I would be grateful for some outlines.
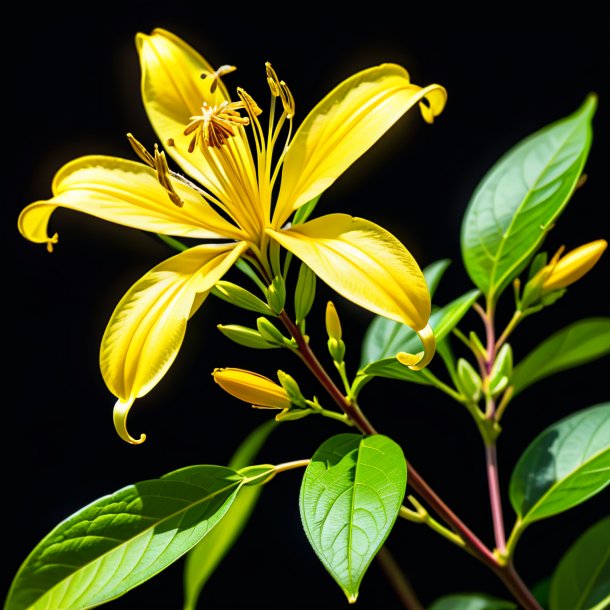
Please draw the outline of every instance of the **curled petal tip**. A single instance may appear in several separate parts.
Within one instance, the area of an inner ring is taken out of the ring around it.
[[[429,364],[435,352],[436,343],[433,331],[428,323],[423,329],[416,331],[422,342],[425,350],[415,355],[404,352],[397,353],[396,357],[402,364],[415,371],[421,370]]]
[[[119,399],[114,406],[113,415],[114,426],[120,438],[131,444],[137,445],[142,444],[146,439],[146,434],[141,434],[139,440],[132,437],[127,430],[126,421],[127,415],[135,399],[131,398],[128,401],[124,402]]]

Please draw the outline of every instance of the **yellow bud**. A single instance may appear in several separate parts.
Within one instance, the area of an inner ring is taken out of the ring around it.
[[[341,339],[342,335],[342,331],[340,321],[336,309],[334,305],[331,301],[328,301],[326,311],[326,328],[329,338],[337,340],[337,341]]]
[[[554,260],[545,267],[539,273],[546,271],[548,274],[544,280],[542,286],[543,294],[566,287],[578,280],[591,270],[591,269],[597,262],[606,248],[608,243],[604,240],[600,239],[581,246],[569,252],[558,260],[554,256]]]
[[[277,409],[288,409],[292,406],[289,396],[282,386],[259,374],[250,371],[234,368],[216,368],[212,374],[215,381],[227,392],[233,396],[254,406]]]

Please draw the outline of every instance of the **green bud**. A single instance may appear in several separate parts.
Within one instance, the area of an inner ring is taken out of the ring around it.
[[[285,341],[288,341],[274,325],[271,321],[264,317],[259,317],[257,320],[257,327],[258,331],[263,338],[264,339],[276,345],[283,346],[285,345]]]
[[[278,380],[286,392],[291,402],[298,407],[306,407],[307,405],[305,400],[296,381],[293,377],[281,370],[277,371]]]
[[[474,402],[478,402],[481,396],[482,380],[477,372],[468,361],[463,358],[459,358],[457,365],[457,379],[460,392],[468,399]]]
[[[267,299],[270,307],[275,314],[280,314],[284,308],[286,297],[285,283],[282,277],[279,276],[275,276],[271,284],[267,289]]]
[[[294,300],[295,316],[297,325],[301,323],[309,313],[314,302],[316,287],[316,277],[312,270],[306,265],[303,262],[300,267],[296,286]]]
[[[345,343],[340,339],[329,338],[327,343],[329,352],[334,361],[341,364],[344,360],[345,352]]]
[[[489,388],[489,393],[494,397],[501,393],[508,385],[509,377],[505,375],[506,376],[499,376],[490,381]]]
[[[232,304],[244,309],[267,315],[274,313],[269,306],[263,301],[247,290],[233,283],[221,280],[216,284],[212,290],[212,294]]]
[[[251,348],[260,349],[269,349],[278,347],[276,343],[271,343],[263,338],[259,332],[250,328],[238,325],[219,325],[217,327],[227,338],[240,345]]]
[[[528,272],[528,280],[532,279],[543,267],[547,265],[548,259],[548,254],[545,252],[539,252],[533,259]]]
[[[513,366],[513,357],[511,345],[506,342],[500,349],[497,355],[493,366],[490,375],[492,382],[497,377],[507,376],[509,379],[512,374]]]

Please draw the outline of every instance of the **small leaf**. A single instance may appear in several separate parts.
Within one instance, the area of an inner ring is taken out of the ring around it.
[[[587,529],[568,550],[560,561],[552,577],[550,591],[550,610],[601,610],[610,607],[610,517],[606,517]]]
[[[535,253],[550,229],[567,204],[578,183],[589,152],[592,134],[591,123],[596,107],[596,96],[590,95],[576,112],[544,128],[517,144],[492,167],[477,188],[469,204],[462,224],[461,239],[462,255],[466,269],[473,283],[494,303],[502,291],[520,272]]]
[[[430,384],[426,379],[426,368],[416,372],[410,370],[395,359],[395,355],[399,352],[416,353],[422,349],[421,343],[415,332],[407,326],[378,316],[369,327],[364,339],[361,369],[365,374],[413,381],[424,384]],[[471,290],[445,306],[432,313],[429,323],[433,330],[438,345],[451,332],[469,310],[480,294],[479,290]]]
[[[242,488],[221,522],[187,554],[184,572],[184,610],[195,610],[202,589],[225,556],[235,543],[249,519],[256,505],[263,487],[259,486],[248,486]],[[237,470],[250,464],[263,446],[272,430],[279,424],[273,420],[269,420],[257,428],[246,437],[234,454],[229,464],[230,468]]]
[[[279,347],[276,343],[271,343],[262,337],[258,331],[250,328],[239,325],[219,325],[217,327],[227,338],[236,343],[243,346],[255,349],[273,349]]]
[[[440,259],[432,263],[427,266],[422,270],[428,286],[429,294],[432,299],[445,272],[451,263],[451,259]]]
[[[479,593],[463,593],[444,596],[436,600],[427,610],[516,610],[517,606],[511,602],[495,598]]]
[[[406,489],[406,462],[401,448],[389,438],[381,435],[363,436],[352,434],[340,434],[329,439],[320,446],[306,470],[301,486],[300,503],[301,518],[307,537],[318,557],[352,603],[357,599],[360,583],[370,563],[388,535],[397,517]]]
[[[529,446],[519,460],[512,474],[510,485],[510,497],[512,505],[520,519],[520,528],[523,529],[532,522],[558,514],[583,502],[600,491],[610,483],[610,403],[603,403],[575,413],[554,424],[541,433]]]
[[[22,565],[13,582],[3,610],[46,610],[50,608],[78,610],[106,603],[149,579],[179,558],[211,531],[228,510],[244,479],[232,469],[210,465],[188,467],[168,474],[159,479],[143,481],[126,487],[109,496],[102,497],[61,523],[39,543]]]
[[[539,380],[566,369],[573,368],[610,354],[610,318],[599,317],[580,320],[558,331],[541,343],[520,362],[515,368],[510,382],[514,389],[515,395]]]

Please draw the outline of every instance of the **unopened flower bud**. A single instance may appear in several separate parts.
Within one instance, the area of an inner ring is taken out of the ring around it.
[[[551,270],[544,280],[542,286],[543,293],[564,288],[575,282],[588,273],[597,262],[608,245],[605,240],[601,239],[583,245],[569,252],[561,258],[555,258],[541,272],[546,268],[551,267]]]
[[[334,305],[331,301],[328,301],[326,309],[326,316],[325,316],[327,335],[328,333],[329,338],[334,339],[338,341],[342,338],[342,331],[340,321],[336,309]]]
[[[228,393],[235,397],[256,407],[279,409],[290,409],[291,401],[285,389],[280,385],[258,373],[236,368],[216,368],[212,374],[215,381]]]

